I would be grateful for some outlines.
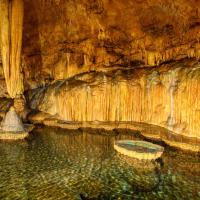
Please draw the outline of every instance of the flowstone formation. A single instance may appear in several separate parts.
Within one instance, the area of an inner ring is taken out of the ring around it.
[[[76,128],[89,126],[96,128],[100,127],[105,129],[124,128],[143,130],[143,135],[157,139],[161,139],[171,145],[186,149],[200,151],[199,117],[200,71],[199,62],[183,60],[184,61],[166,64],[156,68],[144,68],[120,70],[120,69],[109,72],[93,72],[79,75],[72,78],[55,82],[51,85],[34,90],[29,92],[27,96],[31,108],[38,110],[56,117],[57,121],[51,119],[44,121],[45,124],[54,126],[60,122],[60,127],[72,128],[73,126]],[[140,126],[134,124],[133,122],[152,124],[159,126],[157,130],[151,131],[151,127],[145,129]],[[168,131],[161,129],[159,127],[165,127]],[[73,124],[73,122],[80,122],[80,124]],[[87,123],[85,122],[94,122],[94,124]],[[40,121],[43,116],[40,114]]]
[[[141,160],[155,160],[159,158],[163,153],[164,149],[162,146],[153,144],[153,143],[148,142],[139,140],[119,140],[114,142],[114,149],[118,152],[124,155],[129,157],[134,158]]]

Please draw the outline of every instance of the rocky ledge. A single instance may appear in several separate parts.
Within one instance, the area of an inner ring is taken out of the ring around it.
[[[116,69],[112,71],[84,73],[68,79],[57,81],[44,87],[29,91],[26,95],[30,106],[32,110],[36,110],[47,114],[40,113],[29,117],[34,121],[41,121],[47,125],[57,126],[67,128],[73,128],[86,127],[112,129],[117,128],[139,129],[144,136],[165,141],[167,144],[185,149],[196,151],[200,151],[200,136],[199,131],[200,125],[199,121],[200,113],[199,92],[200,84],[200,66],[199,62],[192,60],[185,60],[177,62],[173,62],[169,64],[164,64],[159,67],[154,68],[122,69]]]

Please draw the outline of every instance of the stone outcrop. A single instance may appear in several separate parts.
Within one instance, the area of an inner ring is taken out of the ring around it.
[[[200,34],[200,3],[195,0],[178,0],[174,1],[168,0],[118,0],[114,1],[106,0],[33,0],[35,1],[24,0],[24,13],[22,57],[22,62],[19,68],[19,58],[15,64],[14,56],[20,58],[20,52],[16,53],[14,46],[12,48],[13,54],[13,63],[10,63],[15,70],[12,80],[20,83],[19,91],[23,91],[21,82],[23,78],[19,77],[18,72],[22,70],[25,77],[24,84],[25,89],[33,89],[51,82],[55,80],[68,78],[80,73],[94,71],[103,71],[108,68],[112,68],[117,65],[123,68],[130,67],[157,66],[164,62],[186,58],[192,58],[199,59],[200,55],[200,47],[199,42]],[[14,18],[12,28],[13,30],[22,26],[22,0],[12,0],[14,11],[12,16],[7,17]],[[9,18],[5,18],[1,21],[4,33],[1,46],[2,52],[9,52],[5,45],[9,39],[7,22]],[[21,33],[19,28],[14,38],[12,37],[13,43],[20,47]],[[4,6],[1,12],[7,13],[8,9],[6,7],[8,0],[2,0]],[[6,67],[9,65],[8,60],[3,58]],[[2,70],[0,66],[0,76]]]
[[[143,122],[164,127],[174,132],[179,135],[183,135],[189,137],[200,138],[199,130],[200,126],[199,120],[200,114],[199,110],[200,106],[199,100],[200,88],[200,66],[199,62],[182,60],[182,62],[178,62],[167,64],[154,68],[149,68],[122,70],[117,70],[105,73],[99,72],[88,73],[73,77],[73,78],[56,82],[47,87],[40,88],[29,92],[28,96],[30,105],[32,109],[36,109],[49,114],[54,115],[60,120],[69,121],[91,121],[114,122]]]
[[[29,124],[23,124],[21,119],[16,112],[14,107],[11,106],[9,110],[4,116],[2,122],[1,120],[0,129],[0,140],[4,140],[8,141],[8,140],[12,141],[17,140],[23,140],[29,136],[29,132],[31,132],[34,128],[34,126]]]

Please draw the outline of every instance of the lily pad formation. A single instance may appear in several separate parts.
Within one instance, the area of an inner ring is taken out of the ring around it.
[[[130,157],[136,158],[142,160],[154,160],[160,157],[163,153],[164,149],[162,146],[156,145],[152,143],[144,141],[125,140],[119,140],[121,141],[116,141],[114,145],[115,150],[116,150],[120,153]]]

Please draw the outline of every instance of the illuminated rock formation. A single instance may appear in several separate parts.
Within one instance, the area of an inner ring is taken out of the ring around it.
[[[1,34],[0,32],[1,49],[2,61],[5,80],[7,91],[10,97],[14,99],[14,104],[15,108],[11,107],[9,111],[6,114],[2,122],[1,131],[0,129],[1,134],[0,139],[21,139],[27,137],[27,133],[26,133],[22,122],[15,110],[19,111],[20,105],[17,100],[18,98],[20,99],[23,94],[24,90],[23,80],[23,76],[21,68],[21,55],[23,23],[23,15],[24,13],[23,0],[2,0],[0,3],[0,22]],[[20,133],[22,135],[18,136],[12,135],[16,133]]]
[[[130,67],[146,67],[157,66],[164,62],[186,58],[192,58],[199,59],[200,55],[200,47],[199,43],[200,35],[200,21],[199,2],[195,0],[178,0],[174,1],[168,0],[129,0],[125,1],[119,0],[114,1],[106,0],[78,0],[74,1],[52,0],[36,0],[34,1],[24,0],[24,8],[25,12],[23,32],[23,45],[22,68],[25,78],[25,89],[36,88],[52,81],[71,77],[77,74],[93,71],[103,71],[108,68],[112,69],[113,66],[117,65],[123,68]],[[20,49],[21,32],[19,27],[22,26],[22,0],[13,0],[12,5],[16,4],[14,20],[11,26],[18,26],[17,32],[15,37],[11,37],[14,43],[20,42],[18,46]],[[8,26],[4,26],[3,30],[4,34],[4,43],[6,44],[8,40]],[[6,7],[8,0],[2,0],[3,9],[2,13],[7,13],[8,9]],[[18,58],[14,67],[17,73],[21,70],[18,66]],[[1,23],[7,24],[9,16],[3,19]],[[16,82],[21,83],[21,78],[16,75]],[[22,84],[19,84],[19,91],[23,91]],[[9,50],[3,44],[4,52]],[[4,64],[9,61],[4,59]],[[17,53],[16,57],[21,56]]]
[[[92,121],[115,122],[144,122],[161,126],[173,131],[178,134],[193,137],[200,138],[199,130],[200,126],[199,120],[200,114],[199,110],[200,106],[199,100],[200,88],[200,73],[199,62],[191,62],[184,61],[165,65],[153,69],[149,68],[126,70],[117,70],[105,73],[94,73],[80,75],[68,80],[59,81],[46,88],[42,88],[31,92],[29,96],[32,108],[54,115],[59,119],[67,121]]]
[[[0,97],[9,97],[15,98],[14,105],[17,113],[24,115],[23,106],[27,102],[21,97],[24,91],[29,94],[31,108],[54,115],[59,119],[74,122],[78,121],[131,122],[135,121],[158,125],[171,130],[178,135],[199,138],[200,135],[198,131],[200,127],[199,119],[200,115],[199,94],[200,87],[199,83],[200,35],[200,2],[195,0],[142,0],[70,0],[66,1],[62,0],[24,0],[24,7],[22,0],[1,0],[0,4],[1,42],[1,58],[3,65],[3,71],[0,63]],[[23,46],[22,39],[23,6],[25,11],[23,27]],[[4,90],[6,82],[8,93]],[[42,113],[39,118],[45,118]]]
[[[1,125],[2,131],[7,132],[25,132],[25,130],[22,122],[18,115],[16,113],[14,108],[12,106],[9,111],[6,115]]]
[[[199,1],[193,0],[178,0],[174,1],[168,0],[117,0],[113,1],[107,0],[78,0],[74,1],[52,0],[37,0],[33,1],[25,0],[25,11],[26,15],[24,25],[24,30],[23,59],[25,75],[27,83],[27,87],[33,88],[33,80],[35,85],[40,86],[52,80],[64,79],[81,73],[93,71],[103,71],[116,65],[123,67],[134,67],[143,66],[147,67],[156,66],[164,62],[186,58],[200,59],[200,47],[199,43],[200,35],[200,5]]]
[[[162,146],[156,145],[152,143],[144,141],[138,140],[119,140],[114,142],[114,149],[118,151],[120,153],[126,156],[139,159],[140,160],[155,160],[160,157],[163,153],[164,149]]]
[[[3,65],[4,73],[7,89],[8,92],[11,98],[14,98],[19,95],[23,94],[23,76],[21,68],[21,51],[22,41],[23,19],[23,0],[1,0],[0,3],[0,13],[1,37],[1,52]]]

